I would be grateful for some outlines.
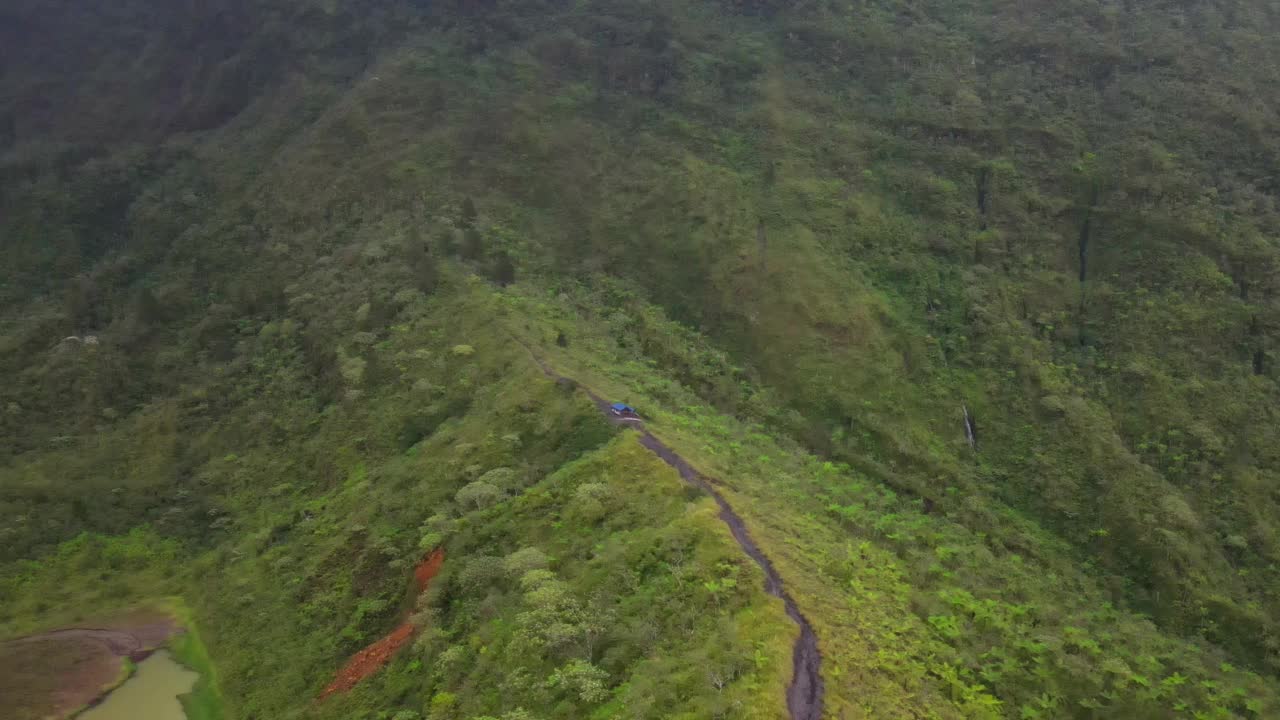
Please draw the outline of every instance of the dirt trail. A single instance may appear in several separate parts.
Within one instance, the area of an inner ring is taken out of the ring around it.
[[[1,646],[7,649],[15,649],[27,645],[52,641],[67,642],[86,642],[100,645],[111,655],[139,660],[166,642],[178,628],[176,622],[168,616],[149,616],[140,614],[136,616],[123,618],[115,627],[91,628],[64,628],[12,639],[4,642]]]
[[[821,657],[815,632],[787,591],[779,574],[751,536],[743,520],[713,485],[713,480],[699,472],[681,456],[633,419],[620,418],[612,413],[611,403],[576,381],[558,374],[541,360],[528,345],[517,339],[544,373],[553,380],[567,382],[584,391],[611,423],[640,431],[640,443],[677,471],[682,479],[709,494],[720,508],[719,516],[743,550],[765,573],[765,592],[783,600],[786,613],[801,630],[792,652],[793,676],[787,691],[787,706],[791,720],[818,720],[822,717],[824,688],[820,672]]]
[[[363,649],[350,659],[320,695],[320,700],[336,693],[347,692],[353,688],[362,680],[374,673],[383,666],[405,645],[414,637],[417,627],[407,621],[399,626],[389,634]]]
[[[10,641],[8,645],[17,646],[54,641],[86,641],[102,645],[111,655],[125,657],[142,650],[143,642],[132,633],[118,630],[91,628],[68,628],[43,633]]]
[[[443,549],[436,549],[427,556],[415,569],[414,573],[417,591],[420,594],[426,590],[430,582],[439,572],[442,567],[444,560],[444,553]]]
[[[358,652],[338,671],[333,679],[319,695],[320,701],[336,693],[347,692],[385,665],[402,647],[410,642],[420,628],[406,620],[391,632]],[[444,549],[438,548],[426,556],[415,569],[414,578],[416,591],[415,597],[425,591],[444,563]]]

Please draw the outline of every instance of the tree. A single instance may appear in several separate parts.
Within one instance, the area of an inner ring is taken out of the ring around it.
[[[493,274],[493,279],[501,286],[505,286],[509,285],[515,281],[516,269],[508,253],[504,251],[498,252],[494,261]]]
[[[470,196],[467,196],[462,203],[459,221],[460,226],[467,229],[473,228],[478,217],[478,213],[474,202]]]
[[[461,505],[477,510],[494,505],[503,498],[503,492],[497,487],[489,483],[479,480],[468,484],[459,490],[455,495],[455,500]]]
[[[459,576],[459,584],[469,592],[474,592],[484,589],[502,578],[505,572],[501,559],[487,555],[479,555],[466,558]]]
[[[440,231],[437,236],[440,252],[445,256],[451,256],[458,252],[459,247],[458,234],[457,229],[447,228]]]
[[[91,328],[98,324],[99,308],[102,301],[100,291],[96,283],[88,275],[82,275],[72,280],[66,290],[64,300],[64,310],[74,330]]]
[[[521,585],[524,590],[524,603],[529,609],[517,616],[517,634],[523,645],[531,650],[553,651],[562,656],[578,641],[583,638],[583,610],[581,604],[571,594],[568,584],[555,578],[554,574],[546,570],[531,570],[521,578]]]
[[[151,289],[143,286],[137,293],[134,306],[134,314],[143,327],[148,327],[162,320],[164,316],[164,311],[163,307]]]
[[[979,218],[979,231],[986,231],[988,224],[988,217],[992,175],[992,168],[986,164],[982,164],[978,170],[976,180],[976,199]]]
[[[489,470],[482,475],[477,479],[495,486],[504,492],[517,492],[520,488],[520,476],[514,468],[504,467],[500,467]]]
[[[406,263],[409,268],[413,278],[414,286],[423,293],[429,293],[436,288],[438,280],[438,269],[435,259],[430,252],[430,248],[415,228],[412,232],[405,248]]]
[[[480,231],[473,227],[469,227],[464,231],[461,255],[465,260],[475,261],[480,260],[484,255],[484,240]]]
[[[574,660],[558,669],[549,677],[547,683],[548,687],[560,689],[575,693],[582,702],[592,704],[600,703],[608,697],[607,682],[609,674],[591,663],[583,660]]]
[[[503,561],[504,568],[511,577],[520,578],[530,571],[546,569],[549,565],[549,558],[538,548],[527,547],[516,551],[506,557]]]
[[[430,702],[429,707],[428,716],[429,720],[453,720],[458,717],[459,707],[459,700],[455,694],[448,692],[440,692],[433,696]]]

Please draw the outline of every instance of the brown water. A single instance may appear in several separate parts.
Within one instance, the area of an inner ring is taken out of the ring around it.
[[[178,664],[167,651],[159,650],[137,664],[136,672],[122,685],[107,696],[103,702],[78,716],[77,720],[187,720],[177,696],[190,692],[198,678],[198,674]]]

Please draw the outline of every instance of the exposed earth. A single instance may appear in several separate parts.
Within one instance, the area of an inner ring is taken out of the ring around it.
[[[17,638],[0,643],[0,696],[13,720],[30,720],[65,717],[99,701],[122,680],[125,658],[138,662],[166,643],[180,628],[172,617],[159,612],[138,610],[84,627],[63,628]]]
[[[355,654],[324,689],[320,695],[320,699],[351,690],[361,681],[373,674],[387,663],[401,648],[412,640],[420,628],[406,620],[390,633]],[[444,561],[444,549],[436,549],[430,553],[419,563],[414,572],[417,594],[421,594],[440,570]]]
[[[332,694],[346,692],[355,687],[359,682],[373,674],[382,667],[406,644],[412,639],[418,627],[406,621],[390,633],[360,651],[348,661],[321,693],[320,698],[324,699]]]

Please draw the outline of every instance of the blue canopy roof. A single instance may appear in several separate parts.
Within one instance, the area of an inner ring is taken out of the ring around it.
[[[623,403],[613,403],[612,406],[613,409],[621,412],[624,411],[630,411],[634,412],[634,409],[627,405]]]

